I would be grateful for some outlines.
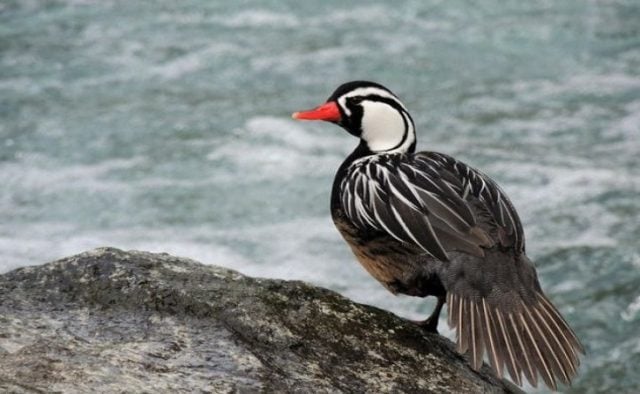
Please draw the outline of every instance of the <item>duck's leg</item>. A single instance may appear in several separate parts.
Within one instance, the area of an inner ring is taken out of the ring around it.
[[[445,296],[438,296],[437,299],[437,304],[432,313],[426,320],[420,321],[414,321],[416,324],[426,331],[434,333],[438,333],[437,328],[438,323],[440,314],[443,306],[445,302]]]

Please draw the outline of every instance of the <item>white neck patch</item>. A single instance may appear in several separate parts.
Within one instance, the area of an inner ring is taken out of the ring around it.
[[[389,153],[406,151],[415,140],[413,126],[410,119],[404,114],[384,102],[368,101],[364,100],[361,105],[363,109],[363,116],[361,125],[362,131],[361,138],[366,142],[369,149],[373,152],[382,152]]]

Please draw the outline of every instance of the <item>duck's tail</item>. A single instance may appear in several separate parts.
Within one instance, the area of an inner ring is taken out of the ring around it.
[[[496,298],[468,297],[449,292],[447,296],[448,312],[448,324],[457,331],[457,347],[460,354],[469,353],[472,367],[477,370],[481,367],[485,349],[492,368],[499,377],[503,377],[505,366],[511,377],[518,385],[522,385],[522,374],[526,377],[532,386],[537,387],[539,374],[549,388],[556,390],[558,382],[569,384],[576,374],[580,363],[579,354],[584,354],[584,349],[577,337],[559,312],[541,291],[536,291],[535,296],[525,301],[515,293],[505,302],[499,300],[507,295]]]

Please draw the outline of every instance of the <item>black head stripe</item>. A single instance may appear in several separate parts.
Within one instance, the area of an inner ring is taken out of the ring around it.
[[[358,80],[345,83],[339,86],[332,94],[327,101],[337,101],[338,98],[350,92],[359,88],[377,88],[389,92],[390,94],[394,94],[390,90],[383,86],[379,84],[374,82]]]

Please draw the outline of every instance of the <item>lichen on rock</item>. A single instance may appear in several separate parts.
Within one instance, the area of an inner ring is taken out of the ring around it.
[[[250,278],[231,270],[164,254],[101,248],[40,266],[21,268],[0,276],[0,392],[158,392],[391,392],[478,393],[519,392],[515,386],[495,378],[487,367],[475,373],[446,338],[427,333],[386,311],[353,302],[334,292],[301,282]]]

